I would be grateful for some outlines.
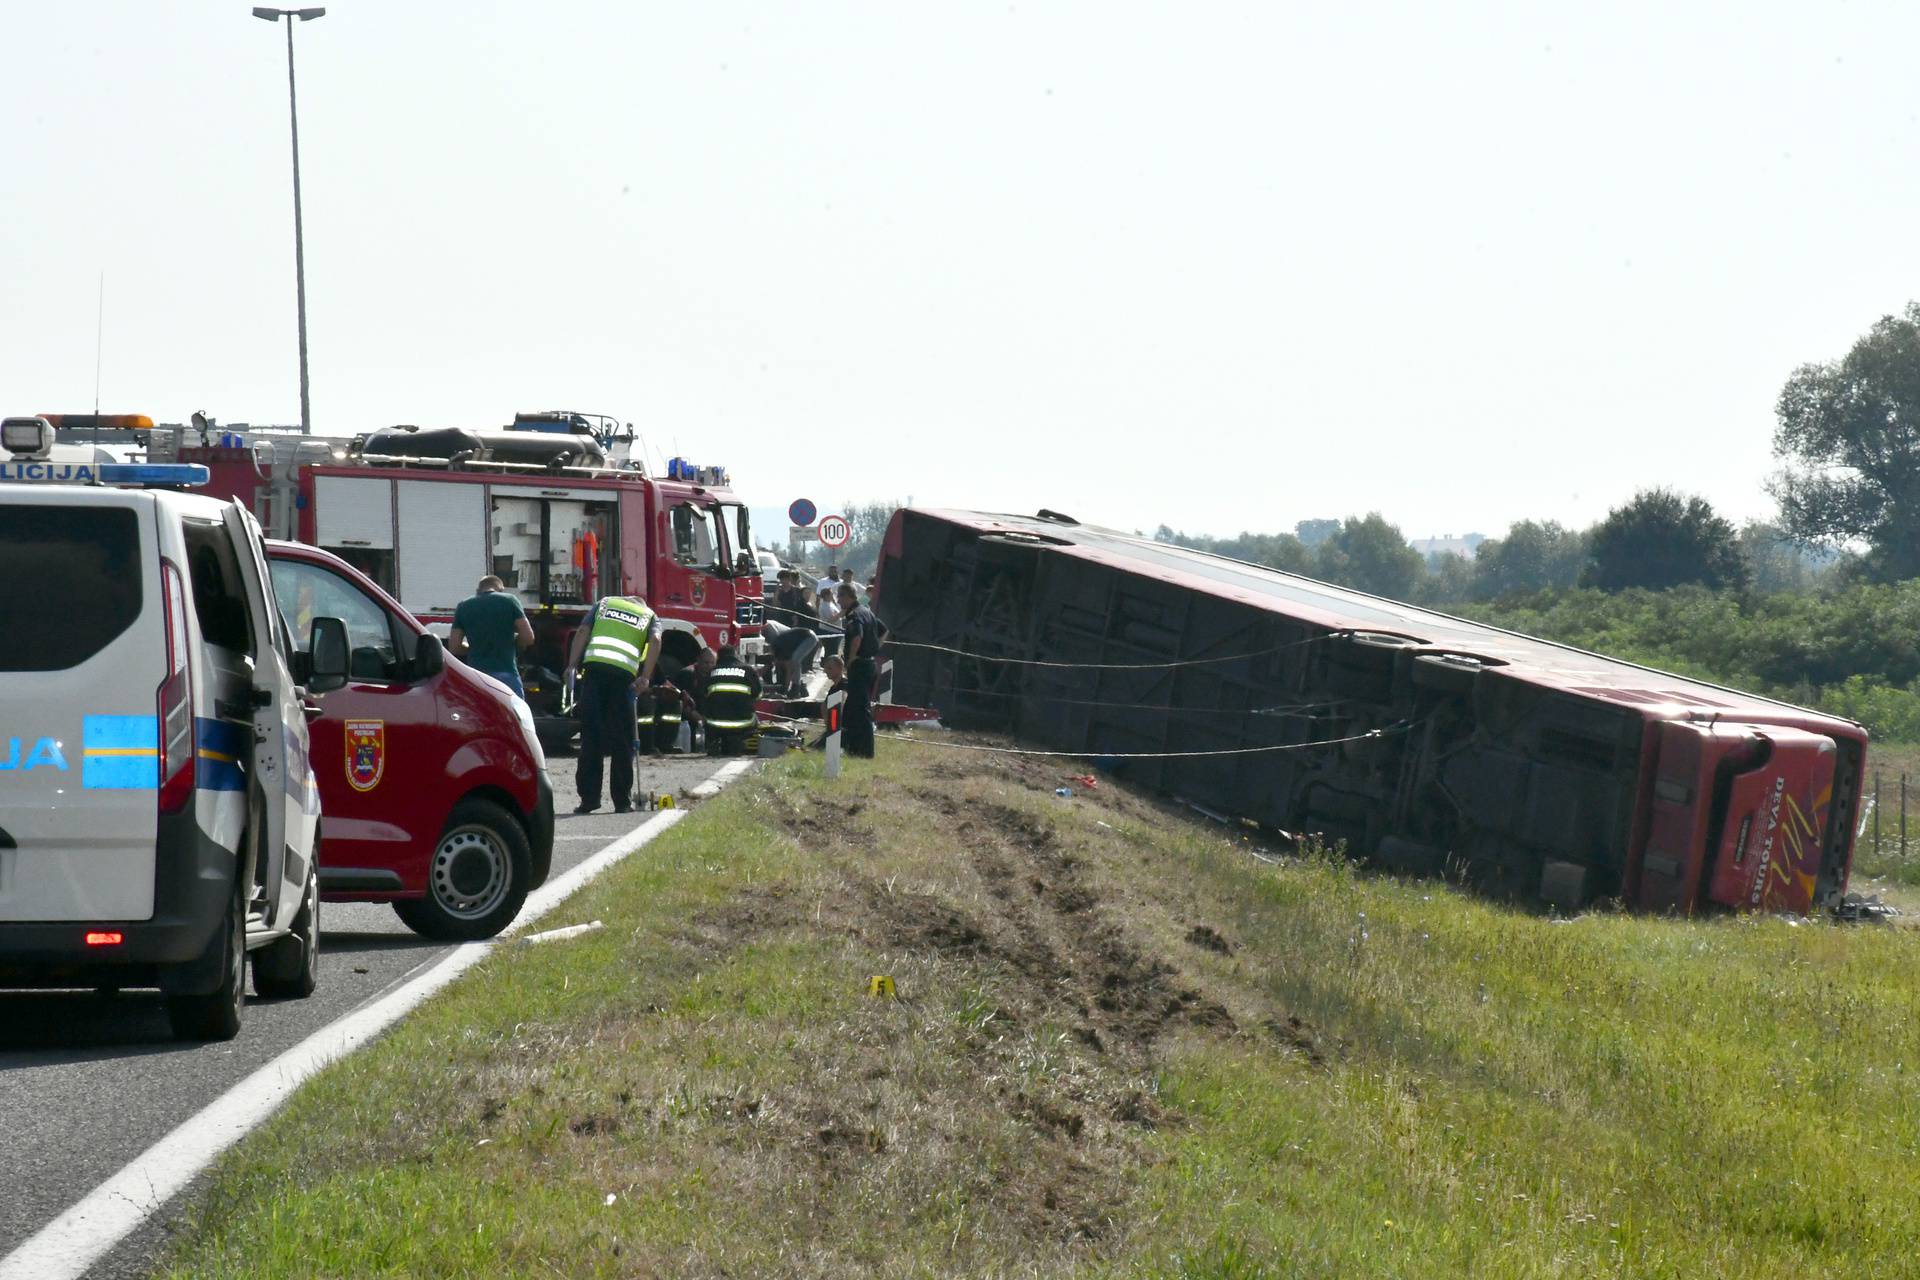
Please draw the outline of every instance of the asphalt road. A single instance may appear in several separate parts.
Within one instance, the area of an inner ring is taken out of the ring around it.
[[[223,1045],[187,1045],[172,1040],[158,995],[139,991],[119,994],[0,992],[0,1231],[0,1258],[172,1129],[266,1062],[442,958],[450,947],[417,937],[383,904],[325,904],[319,990],[305,1001],[269,1001],[250,996],[240,1037]],[[649,813],[574,815],[573,759],[549,761],[558,815],[553,872],[556,876],[651,817]],[[143,1277],[193,1192],[175,1199],[90,1274],[95,1277]],[[636,771],[641,791],[682,793],[710,776],[722,762],[701,757],[649,761],[643,756]],[[545,922],[550,928],[570,923],[563,909]]]

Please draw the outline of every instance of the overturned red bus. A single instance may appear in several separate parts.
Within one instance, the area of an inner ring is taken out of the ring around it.
[[[1319,833],[1396,870],[1458,873],[1500,894],[1539,898],[1568,910],[1608,897],[1642,909],[1688,913],[1711,908],[1797,912],[1840,906],[1848,884],[1864,767],[1866,731],[1851,721],[1286,573],[1087,525],[1049,511],[1033,517],[903,509],[894,516],[883,551],[878,600],[893,632],[897,697],[935,707],[950,725],[1012,732],[1021,742],[1111,761],[1126,776],[1210,808],[1294,833]]]

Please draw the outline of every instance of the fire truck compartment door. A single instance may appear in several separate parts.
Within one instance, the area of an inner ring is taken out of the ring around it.
[[[394,546],[391,481],[387,477],[365,478],[321,475],[315,478],[316,540],[320,546],[391,550]]]
[[[421,480],[396,480],[399,544],[397,549],[399,598],[405,607],[416,614],[450,614],[458,603],[472,594],[479,579],[491,572],[489,515],[484,486]]]

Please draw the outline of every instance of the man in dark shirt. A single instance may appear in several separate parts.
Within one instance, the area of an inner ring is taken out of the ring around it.
[[[536,638],[519,599],[506,589],[501,578],[490,575],[480,579],[475,594],[456,606],[446,648],[473,668],[504,683],[524,700],[525,694],[518,667],[518,650],[532,647]]]
[[[842,615],[841,624],[845,637],[847,668],[847,696],[843,717],[842,742],[847,755],[871,758],[875,755],[874,726],[871,710],[871,696],[877,677],[876,661],[881,643],[881,626],[870,608],[860,604],[856,588],[848,580],[837,589]]]
[[[813,655],[820,646],[819,638],[811,632],[797,627],[791,627],[769,620],[765,625],[762,633],[774,662],[774,681],[781,693],[790,698],[801,697],[806,695],[805,675]]]
[[[817,631],[819,624],[818,615],[807,588],[800,583],[797,570],[783,569],[780,573],[774,609],[769,611],[771,616],[785,626],[801,628],[810,632]]]

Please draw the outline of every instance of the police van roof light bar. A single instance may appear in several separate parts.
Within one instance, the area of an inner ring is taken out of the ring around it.
[[[123,463],[77,463],[28,460],[0,461],[0,482],[11,482],[179,488],[204,487],[210,480],[209,468],[198,464]]]
[[[100,484],[178,487],[201,487],[209,483],[210,474],[208,466],[196,464],[127,463],[123,464],[99,464],[94,468]]]

